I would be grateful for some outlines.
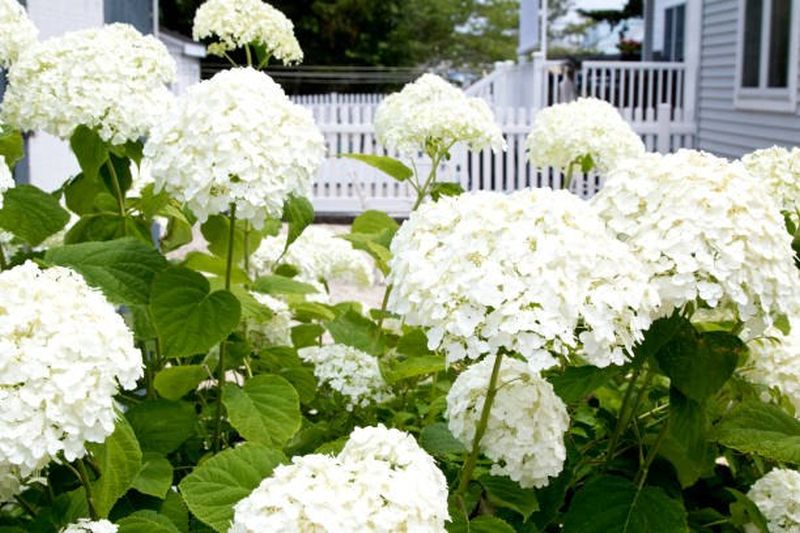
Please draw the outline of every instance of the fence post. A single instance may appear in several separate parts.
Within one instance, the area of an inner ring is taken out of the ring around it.
[[[656,122],[656,150],[662,154],[670,152],[671,144],[671,116],[672,110],[670,104],[666,103],[658,103]]]
[[[533,89],[532,100],[532,108],[538,110],[546,106],[546,101],[544,92],[545,86],[545,61],[541,52],[536,52],[532,54],[532,72],[533,76],[532,85]]]

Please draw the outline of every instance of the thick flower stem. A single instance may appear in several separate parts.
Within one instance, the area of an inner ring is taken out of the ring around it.
[[[473,440],[471,451],[464,464],[458,486],[454,496],[461,498],[467,489],[471,480],[480,452],[480,443],[486,431],[491,410],[497,391],[497,382],[503,356],[503,353],[498,353],[495,359],[486,395],[479,420]]]
[[[222,401],[223,389],[225,382],[225,364],[226,338],[220,344],[217,371],[217,382],[216,415],[213,444],[213,449],[215,453],[219,451],[221,447],[222,427]],[[225,279],[225,289],[229,291],[231,284],[231,277],[233,262],[235,234],[236,208],[235,204],[231,204],[229,218],[229,235]]]
[[[626,420],[627,416],[628,406],[632,398],[636,383],[641,375],[642,370],[641,366],[637,366],[634,370],[630,378],[620,409],[616,426],[610,437],[606,460],[606,465],[612,461],[618,440],[627,424]]]
[[[111,179],[115,192],[119,209],[120,215],[125,218],[126,213],[124,196],[121,189],[118,176],[110,157],[106,161],[106,166],[112,179]]]
[[[85,490],[86,497],[89,514],[92,520],[99,520],[99,513],[97,512],[93,497],[89,475],[85,465],[83,461],[79,459],[75,462],[76,466],[73,466],[66,462],[64,463],[76,476]]]
[[[569,191],[571,186],[572,181],[574,172],[574,168],[577,163],[573,161],[568,165],[566,174],[564,180],[562,184],[562,189]]]

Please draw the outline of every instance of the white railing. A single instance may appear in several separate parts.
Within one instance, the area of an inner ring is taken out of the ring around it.
[[[326,94],[318,94],[296,95],[290,96],[291,101],[301,105],[345,104],[377,104],[381,102],[386,95],[379,93],[352,93],[348,94],[336,93],[328,93]]]
[[[386,154],[374,134],[373,119],[377,104],[313,104],[308,106],[312,111],[325,137],[329,155],[319,172],[313,188],[312,200],[318,212],[334,214],[354,214],[369,209],[380,209],[399,216],[407,214],[414,200],[414,192],[406,183],[400,183],[361,162],[336,156],[345,153]],[[466,190],[510,191],[528,187],[550,186],[560,188],[562,176],[551,169],[537,169],[529,164],[525,147],[525,140],[532,127],[537,110],[529,107],[522,108],[502,107],[493,109],[508,145],[508,150],[498,154],[487,151],[474,152],[463,149],[453,151],[453,156],[440,170],[441,180],[457,182]],[[683,121],[673,109],[663,102],[654,113],[645,113],[642,117],[623,111],[635,130],[640,134],[649,150],[667,152],[693,145],[694,124]],[[602,179],[595,175],[576,176],[572,191],[585,198],[591,197],[601,187]],[[413,160],[417,170],[424,175],[431,166],[421,154]]]

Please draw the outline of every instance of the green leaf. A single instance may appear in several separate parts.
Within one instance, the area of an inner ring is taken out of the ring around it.
[[[413,171],[408,167],[397,159],[387,156],[367,154],[347,153],[340,156],[360,161],[372,167],[377,169],[398,181],[403,182],[413,176]]]
[[[381,333],[380,328],[375,323],[352,310],[348,310],[347,312],[341,315],[334,320],[327,323],[326,327],[333,338],[336,342],[357,348],[365,352],[375,355],[381,355],[385,349],[385,345]]]
[[[313,320],[320,320],[325,321],[335,319],[336,313],[328,306],[315,302],[308,302],[302,301],[300,302],[290,302],[290,307],[296,319],[305,322]]]
[[[478,481],[485,489],[489,500],[494,506],[509,508],[519,513],[526,522],[531,514],[539,509],[538,503],[535,493],[533,489],[524,489],[517,483],[505,476],[499,476],[483,475]]]
[[[133,430],[125,418],[120,417],[117,421],[113,432],[102,444],[90,443],[86,445],[87,449],[92,455],[100,471],[100,477],[91,483],[91,490],[96,510],[101,517],[106,517],[116,502],[127,492],[140,470],[142,463],[142,452]]]
[[[252,289],[258,292],[273,295],[303,295],[317,293],[317,289],[313,286],[284,276],[274,275],[266,275],[258,278],[252,285]]]
[[[741,354],[745,348],[741,340],[736,336],[720,331],[705,332],[698,334],[690,323],[685,322],[672,338],[656,355],[659,366],[671,380],[673,386],[690,399],[701,402],[719,391],[735,370]]]
[[[173,469],[171,464],[164,456],[157,453],[147,452],[143,454],[141,469],[132,483],[132,487],[143,494],[150,495],[162,499],[164,499],[172,483],[173,477]]]
[[[635,347],[635,358],[636,362],[641,363],[647,359],[656,357],[657,353],[670,341],[677,332],[686,327],[691,327],[691,323],[675,312],[671,316],[658,319],[654,321],[645,333],[644,338],[640,344]]]
[[[743,526],[754,525],[760,533],[769,533],[768,523],[765,517],[755,503],[744,494],[734,489],[726,487],[725,490],[735,498],[734,502],[730,504],[731,522],[743,528],[747,531],[752,532],[749,528]]]
[[[576,493],[564,518],[563,529],[564,533],[671,533],[688,532],[687,515],[681,502],[671,498],[660,488],[645,486],[637,496],[637,487],[629,480],[614,476],[602,476],[590,480]]]
[[[83,216],[73,225],[67,233],[64,240],[65,244],[74,244],[83,242],[104,241],[119,239],[127,236],[134,237],[147,244],[152,243],[149,227],[138,221],[127,216],[121,216],[116,213],[90,213]]]
[[[380,241],[385,241],[387,236],[391,239],[391,235],[385,234],[376,235],[368,234],[353,233],[346,235],[341,235],[338,237],[349,241],[354,249],[366,252],[373,258],[378,268],[384,275],[388,275],[390,268],[388,264],[391,258],[391,253],[387,246],[380,244]]]
[[[292,385],[285,379],[276,375],[258,375],[248,380],[242,389],[232,384],[226,384],[223,394],[223,402],[227,410],[230,423],[246,440],[262,444],[281,447],[300,429],[301,421],[299,395]]]
[[[450,196],[457,196],[465,192],[462,186],[458,183],[446,182],[438,182],[433,184],[430,194],[433,201],[438,201],[441,197]]]
[[[309,200],[302,196],[290,195],[284,203],[283,214],[283,218],[288,224],[287,240],[284,249],[284,251],[300,236],[307,226],[313,223],[315,216],[313,206]]]
[[[296,349],[319,344],[319,337],[325,332],[324,328],[318,324],[300,324],[292,328],[291,333],[292,343]]]
[[[445,359],[441,356],[432,355],[428,356],[411,357],[404,360],[387,365],[383,369],[383,373],[386,380],[391,384],[393,384],[404,379],[435,373],[445,370]]]
[[[169,518],[181,533],[189,533],[189,514],[188,509],[181,496],[173,487],[167,494],[159,509],[159,513]]]
[[[197,466],[179,485],[180,491],[190,510],[198,519],[220,532],[227,532],[233,517],[233,506],[239,501],[250,494],[265,478],[271,475],[274,468],[286,460],[285,456],[279,451],[254,443],[246,443],[240,446],[223,451]]]
[[[749,401],[739,405],[717,425],[713,436],[720,444],[744,453],[751,453],[776,461],[800,465],[800,422],[777,406],[755,401]]]
[[[211,215],[206,222],[201,225],[201,231],[204,237],[208,242],[208,250],[213,254],[227,261],[230,233],[230,222],[228,217],[221,215]],[[253,254],[258,247],[261,241],[261,234],[257,231],[251,229],[247,233],[247,240],[245,241],[245,234],[243,223],[239,221],[234,229],[234,237],[233,258],[234,264],[239,264],[243,261],[246,241],[248,256]]]
[[[80,173],[64,184],[64,196],[67,207],[73,212],[79,215],[82,215],[98,211],[102,211],[104,206],[116,206],[116,201],[103,182],[97,176],[93,179],[88,178],[85,174]]]
[[[557,395],[567,404],[574,404],[582,401],[593,392],[606,383],[615,375],[620,374],[621,368],[613,365],[605,368],[599,368],[589,365],[584,366],[568,367],[561,373],[551,375],[547,377],[553,386]]]
[[[125,415],[137,436],[143,451],[167,454],[175,450],[194,433],[194,428],[196,421],[196,415],[193,405],[187,402],[175,402],[167,400],[158,399],[145,401],[132,407]]]
[[[455,438],[449,430],[447,424],[443,422],[440,422],[424,427],[421,432],[419,438],[419,445],[429,453],[433,455],[439,456],[447,454],[461,454],[466,453],[467,449],[460,441]]]
[[[150,510],[139,510],[117,521],[118,529],[118,533],[180,533],[180,531],[169,518],[154,511]]]
[[[24,140],[20,132],[9,128],[0,126],[0,157],[5,158],[5,164],[12,170],[16,163],[24,157]]]
[[[447,531],[451,533],[515,533],[515,529],[502,519],[494,516],[482,515],[471,520],[467,526],[466,522],[459,522],[452,525],[448,524]]]
[[[186,365],[163,368],[155,377],[154,385],[157,392],[165,399],[170,400],[177,401],[189,392],[195,390],[200,382],[208,378],[208,372],[202,365]]]
[[[412,357],[430,355],[435,353],[428,348],[428,341],[427,336],[421,328],[413,328],[398,339],[396,348],[399,353]]]
[[[279,371],[279,375],[289,381],[298,393],[300,402],[305,405],[310,403],[316,396],[318,385],[317,380],[313,373],[310,369],[302,367],[284,368]]]
[[[375,210],[368,210],[363,213],[354,219],[351,228],[351,233],[358,234],[365,234],[375,236],[381,236],[388,235],[388,239],[384,238],[384,241],[375,241],[388,248],[391,242],[391,238],[399,228],[399,224],[392,218],[384,212]]]
[[[125,304],[147,304],[149,300],[150,286],[155,275],[166,267],[167,261],[153,248],[133,238],[125,238],[111,241],[82,243],[50,249],[45,256],[45,260],[54,264],[69,267],[78,272],[85,278],[88,284],[100,288],[111,302]]]
[[[241,306],[236,297],[228,291],[222,290],[211,292],[209,282],[204,276],[184,267],[170,267],[155,276],[151,291],[150,308],[154,325],[162,342],[164,354],[168,357],[178,357],[207,352],[211,347],[225,339],[238,325],[241,313]]]
[[[32,246],[38,246],[48,237],[56,233],[66,225],[70,218],[69,213],[61,207],[56,197],[45,192],[32,185],[18,185],[5,191],[3,195],[3,205],[0,211],[0,228],[4,229]]]
[[[679,391],[672,389],[670,393],[668,428],[664,441],[659,449],[659,453],[670,461],[676,469],[679,481],[683,488],[691,486],[707,471],[713,469],[713,457],[709,455],[707,443],[707,421],[704,406],[683,396]]]
[[[70,139],[70,146],[78,161],[80,167],[84,175],[91,179],[96,178],[101,167],[109,159],[109,153],[108,146],[95,131],[83,125],[79,125],[74,131]]]
[[[227,268],[226,259],[220,257],[196,251],[188,253],[185,257],[183,265],[193,270],[210,274],[224,278]],[[235,284],[243,284],[249,281],[246,272],[233,264],[231,271],[231,281]]]

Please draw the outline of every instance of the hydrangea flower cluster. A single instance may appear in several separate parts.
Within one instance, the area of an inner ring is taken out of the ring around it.
[[[3,196],[6,191],[14,186],[15,184],[13,177],[9,168],[6,164],[4,157],[0,156],[0,210],[3,206]]]
[[[403,316],[408,324],[428,327],[428,344],[431,349],[443,349],[449,362],[497,353],[500,348],[523,355],[535,371],[556,365],[554,354],[569,357],[577,353],[590,363],[600,367],[625,363],[634,344],[648,327],[659,300],[640,262],[618,241],[609,234],[591,206],[566,191],[535,189],[506,194],[486,192],[468,193],[425,204],[412,214],[393,238],[390,282],[394,287],[389,300],[389,309]]]
[[[326,346],[301,348],[298,352],[299,356],[303,361],[314,364],[314,374],[321,383],[342,394],[348,401],[347,410],[352,410],[355,406],[367,407],[371,402],[380,403],[389,398],[391,394],[388,390],[388,386],[381,374],[377,358],[358,349],[342,344],[334,344]]]
[[[775,328],[770,328],[765,332],[766,336],[751,340],[748,344],[750,355],[747,366],[742,373],[751,382],[778,388],[794,405],[796,417],[800,418],[800,322],[792,320],[793,327],[789,334],[785,336]]]
[[[290,309],[286,302],[266,294],[255,292],[249,293],[255,298],[257,302],[269,308],[272,312],[272,317],[263,323],[255,320],[248,321],[247,327],[250,340],[255,342],[255,344],[289,346],[292,344],[291,338],[292,316]]]
[[[425,74],[413,83],[408,84],[400,91],[385,98],[376,111],[374,124],[378,140],[387,147],[405,153],[412,153],[420,150],[425,151],[428,141],[437,141],[446,147],[458,142],[464,142],[473,150],[491,149],[495,151],[504,150],[506,145],[501,132],[487,103],[480,98],[466,96],[464,92],[434,74]]]
[[[261,0],[208,0],[197,9],[193,25],[193,38],[198,41],[207,38],[217,38],[208,48],[209,53],[223,56],[225,52],[248,45],[264,46],[268,54],[280,60],[285,64],[297,63],[303,60],[303,53],[294,33],[294,25],[283,13]]]
[[[294,266],[300,269],[296,279],[311,283],[323,280],[330,282],[337,281],[360,286],[371,286],[375,283],[374,269],[371,259],[366,253],[354,249],[349,242],[336,236],[332,231],[321,226],[312,225],[306,228],[303,232],[289,247],[281,261]],[[287,238],[283,234],[275,237],[265,237],[251,258],[251,264],[257,275],[269,274],[283,251]]]
[[[493,462],[491,474],[509,476],[524,488],[547,486],[550,477],[556,477],[562,470],[566,455],[564,435],[569,426],[569,417],[566,406],[555,393],[551,384],[534,372],[523,361],[507,358],[501,361],[497,384],[498,391],[491,409],[485,435],[481,441],[481,452]],[[446,415],[451,433],[467,447],[471,447],[484,404],[495,357],[488,357],[472,365],[458,376],[448,393]]]
[[[0,68],[8,68],[17,60],[21,53],[34,45],[37,41],[38,31],[27,15],[25,10],[18,0],[0,0]]]
[[[777,202],[783,212],[788,212],[795,224],[800,223],[800,148],[795,147],[791,151],[781,147],[776,146],[769,148],[755,151],[743,157],[742,162],[750,173],[767,185],[770,193]]]
[[[553,105],[538,112],[535,118],[533,129],[527,139],[527,146],[531,162],[538,167],[551,166],[560,169],[567,169],[575,162],[589,156],[599,172],[605,174],[614,168],[620,161],[630,157],[637,157],[646,151],[641,139],[611,104],[595,98],[580,98],[573,102]]]
[[[21,130],[43,130],[64,139],[68,139],[78,126],[83,125],[96,130],[104,141],[116,144],[139,140],[161,119],[172,103],[173,97],[166,85],[176,78],[176,66],[165,46],[153,36],[144,36],[128,24],[113,24],[103,27],[70,32],[37,44],[21,55],[8,74],[9,83],[3,104],[2,120]]]
[[[448,519],[446,479],[430,456],[420,448],[408,433],[380,426],[355,429],[338,457],[317,454],[293,458],[292,464],[279,466],[247,497],[236,504],[233,524],[228,533],[259,533],[265,531],[300,531],[314,533],[348,531],[385,531],[444,532],[444,522]]]
[[[70,524],[60,531],[63,533],[117,533],[118,527],[109,521],[104,519],[94,521],[87,519],[79,519],[77,522]]]
[[[786,232],[781,214],[762,183],[748,173],[741,163],[732,163],[705,153],[687,150],[667,155],[649,154],[637,160],[628,160],[610,175],[604,187],[592,201],[615,234],[628,245],[645,264],[662,299],[661,315],[666,315],[699,298],[712,308],[719,306],[734,308],[753,334],[758,335],[779,316],[789,314],[800,295],[800,284],[794,264],[791,237]]]
[[[24,488],[20,473],[18,468],[12,465],[5,463],[0,463],[0,506],[5,503],[13,500],[14,496],[18,495]]]
[[[23,477],[42,467],[60,453],[69,461],[85,455],[85,442],[102,442],[114,429],[116,416],[114,396],[120,387],[132,390],[143,373],[141,354],[135,347],[133,337],[122,318],[100,292],[89,287],[81,276],[68,269],[57,266],[43,271],[31,261],[0,274],[0,406],[0,463],[18,468]]]
[[[308,195],[313,177],[325,154],[324,140],[309,111],[291,102],[278,84],[265,74],[249,68],[222,71],[210,79],[193,86],[178,100],[175,111],[155,127],[144,149],[157,190],[163,189],[187,205],[202,222],[209,216],[226,211],[231,204],[235,204],[237,218],[251,222],[259,230],[267,217],[280,217],[285,199],[291,194]]]
[[[800,530],[800,472],[788,469],[776,468],[754,483],[747,495],[756,505],[767,520],[768,529],[770,533],[795,533]]]

